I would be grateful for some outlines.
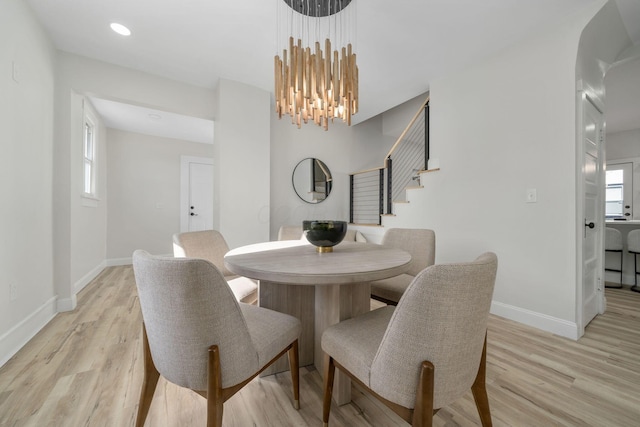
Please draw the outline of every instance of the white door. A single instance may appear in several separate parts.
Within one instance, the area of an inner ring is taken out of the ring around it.
[[[213,163],[212,159],[204,158],[190,157],[184,156],[182,159],[181,176],[181,204],[180,208],[181,216],[181,232],[188,231],[199,231],[213,228]]]
[[[584,220],[582,250],[582,302],[581,333],[589,322],[600,312],[604,310],[602,282],[602,239],[604,231],[604,217],[602,197],[604,186],[602,168],[603,115],[592,103],[586,95],[582,101],[583,111],[582,134],[582,143],[583,209]]]

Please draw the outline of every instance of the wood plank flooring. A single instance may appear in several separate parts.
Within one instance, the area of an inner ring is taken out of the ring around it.
[[[58,315],[14,357],[0,369],[0,426],[133,426],[142,375],[140,332],[141,318],[131,266],[107,268],[79,294],[77,310]],[[640,426],[640,294],[624,289],[606,289],[608,308],[605,315],[597,317],[588,327],[584,337],[575,342],[494,316],[490,318],[488,337],[488,390],[494,426]],[[322,385],[318,372],[311,368],[301,368],[301,410],[295,411],[291,404],[290,376],[286,373],[256,379],[226,403],[224,409],[224,426],[321,426],[321,407]],[[160,379],[146,426],[204,426],[206,417],[204,399],[192,392],[172,385]],[[352,403],[332,409],[330,425],[334,427],[369,426],[406,426],[403,421],[354,386]],[[470,391],[461,400],[437,413],[434,422],[436,426],[477,426],[479,421]]]

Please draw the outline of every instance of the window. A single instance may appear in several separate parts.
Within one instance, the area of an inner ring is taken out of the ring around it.
[[[607,164],[606,179],[605,206],[605,216],[608,218],[619,218],[619,219],[632,217],[633,213],[632,208],[632,179],[633,167],[632,163],[622,163],[618,164]]]
[[[607,217],[623,217],[623,204],[624,200],[623,195],[623,190],[624,186],[622,170],[606,171],[606,207],[605,212]]]
[[[95,143],[95,127],[92,121],[86,116],[84,122],[83,145],[83,192],[85,196],[96,197],[95,172],[95,154],[96,150]]]

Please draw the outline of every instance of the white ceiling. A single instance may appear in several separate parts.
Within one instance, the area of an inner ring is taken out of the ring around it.
[[[59,49],[207,88],[214,88],[220,78],[235,80],[271,91],[273,83],[273,57],[276,52],[276,10],[279,0],[251,0],[237,1],[205,0],[119,0],[97,1],[59,0],[27,0]],[[357,6],[357,51],[360,74],[360,110],[352,122],[359,123],[427,91],[431,81],[494,53],[538,31],[559,23],[597,0],[408,0],[393,2],[386,0],[359,0]],[[616,0],[630,36],[640,44],[640,0]],[[115,21],[128,26],[133,34],[129,37],[119,36],[110,30],[109,24]]]
[[[186,141],[213,144],[214,130],[214,122],[209,120],[143,107],[93,97],[89,97],[91,103],[103,119],[105,126],[112,128]]]

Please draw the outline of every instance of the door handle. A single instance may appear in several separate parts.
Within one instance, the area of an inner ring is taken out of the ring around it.
[[[595,223],[593,222],[588,222],[590,223],[585,223],[585,227],[587,227],[591,229],[595,228]]]

